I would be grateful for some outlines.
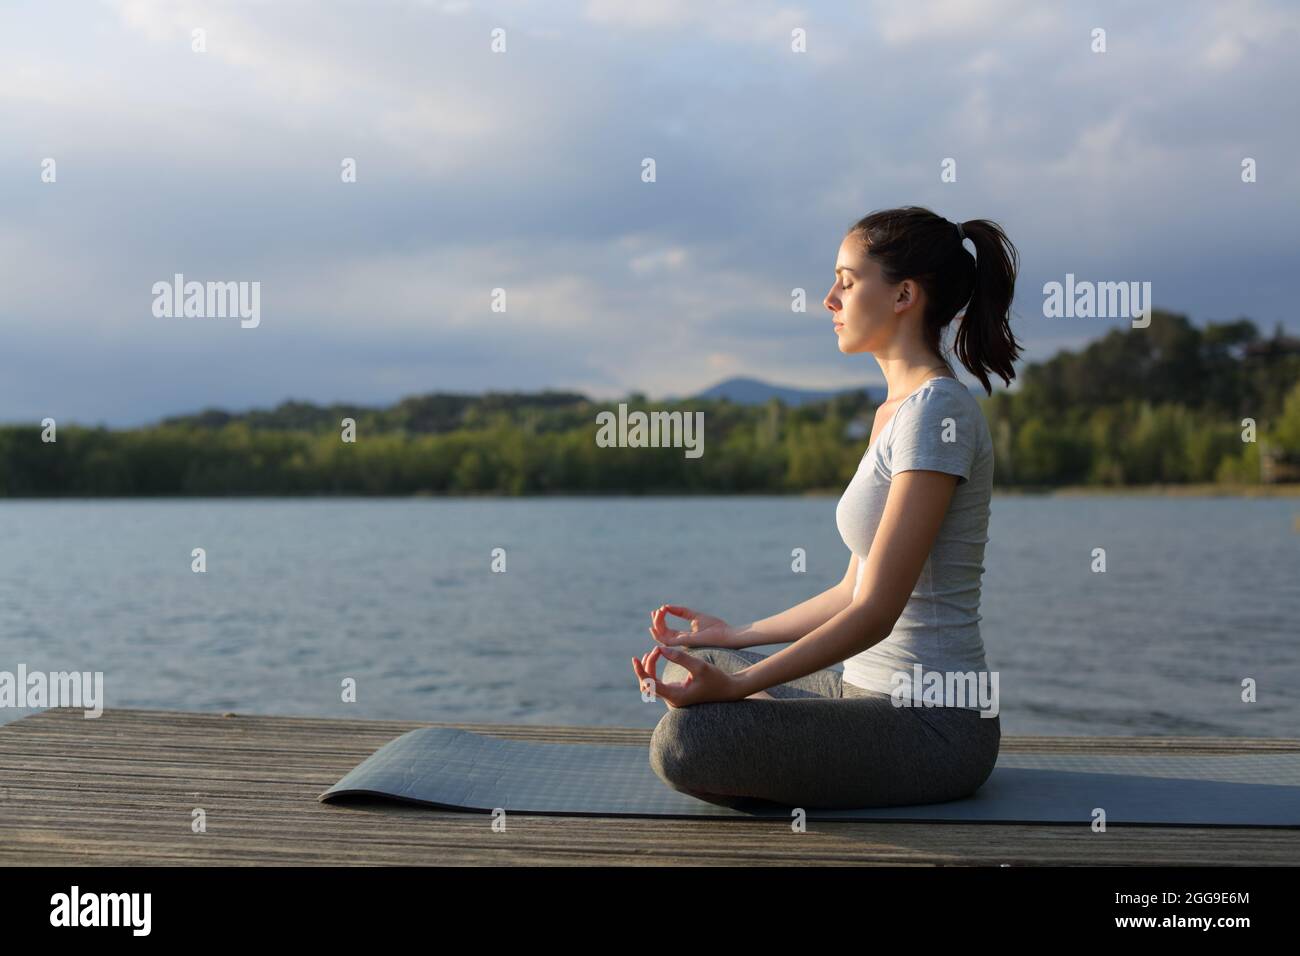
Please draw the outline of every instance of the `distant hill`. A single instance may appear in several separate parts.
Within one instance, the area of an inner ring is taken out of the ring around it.
[[[864,386],[857,388],[824,391],[802,389],[771,384],[757,379],[744,377],[732,377],[692,396],[699,399],[725,399],[737,404],[748,405],[765,404],[770,398],[777,398],[789,406],[826,401],[839,395],[865,391],[873,402],[878,403],[883,400],[887,390],[884,386]]]
[[[503,420],[531,420],[531,427],[549,430],[568,428],[590,419],[594,409],[610,403],[595,402],[583,393],[548,389],[538,392],[433,393],[409,396],[390,406],[367,406],[345,402],[326,405],[289,399],[272,408],[235,412],[214,408],[163,418],[160,425],[213,431],[237,423],[252,429],[317,432],[337,430],[341,419],[348,416],[366,424],[366,431],[441,434],[463,428],[481,429]],[[888,388],[882,385],[840,390],[813,390],[775,385],[753,378],[734,377],[690,397],[701,400],[729,401],[741,406],[759,406],[776,397],[790,408],[818,404],[838,397],[866,393],[865,402],[873,406],[884,400]],[[648,401],[639,392],[622,400]],[[669,403],[682,399],[666,398]]]
[[[553,415],[552,426],[590,419],[589,398],[581,393],[548,389],[540,392],[432,393],[407,397],[390,406],[373,407],[347,403],[320,405],[305,401],[287,400],[274,408],[235,412],[213,409],[162,419],[161,425],[203,429],[216,429],[239,422],[255,430],[287,430],[324,431],[337,430],[342,417],[350,417],[367,424],[376,432],[400,431],[425,434],[445,433],[460,428],[482,428],[504,418]]]
[[[390,406],[366,406],[349,403],[316,404],[299,400],[287,400],[272,408],[235,412],[214,408],[163,418],[160,425],[213,431],[237,423],[252,429],[318,432],[337,430],[341,419],[349,416],[372,432],[403,432],[417,434],[440,434],[463,428],[482,429],[502,420],[531,421],[531,427],[546,431],[574,427],[591,419],[595,409],[610,402],[595,402],[583,393],[549,389],[539,392],[432,393],[407,397]],[[839,396],[867,392],[867,401],[877,405],[886,392],[884,385],[834,391],[819,391],[777,386],[750,378],[732,378],[692,397],[707,400],[727,400],[743,406],[760,406],[775,396],[789,407],[816,404]],[[639,392],[621,399],[648,402]]]

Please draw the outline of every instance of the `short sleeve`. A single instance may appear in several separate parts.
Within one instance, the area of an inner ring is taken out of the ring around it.
[[[891,476],[908,470],[934,470],[958,476],[959,484],[969,480],[978,448],[979,432],[974,414],[983,415],[969,395],[959,395],[945,387],[924,386],[898,409],[889,440],[889,463]]]

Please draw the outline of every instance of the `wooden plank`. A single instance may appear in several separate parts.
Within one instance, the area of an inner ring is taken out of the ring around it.
[[[785,821],[605,818],[510,814],[505,832],[494,832],[486,813],[443,811],[375,800],[326,806],[316,796],[383,743],[420,726],[453,726],[522,740],[648,746],[651,730],[642,728],[464,724],[115,710],[89,721],[76,709],[49,710],[0,727],[0,864],[187,865],[343,864],[534,865],[1020,865],[1296,865],[1300,860],[1300,830],[1113,826],[1097,835],[1086,826],[809,821],[806,833],[794,833]],[[1232,754],[1300,751],[1300,739],[1003,737],[1004,752]],[[190,832],[191,811],[198,806],[207,812],[207,833]]]

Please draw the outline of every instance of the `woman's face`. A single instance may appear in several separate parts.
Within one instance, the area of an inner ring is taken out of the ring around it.
[[[839,349],[842,353],[849,354],[879,350],[893,335],[898,321],[896,305],[907,291],[905,282],[895,286],[885,282],[881,276],[879,265],[865,256],[859,236],[849,235],[842,242],[837,254],[834,283],[823,304],[831,311]]]

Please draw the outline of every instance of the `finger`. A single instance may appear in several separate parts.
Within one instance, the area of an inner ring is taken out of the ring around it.
[[[676,648],[665,648],[662,652],[664,657],[687,670],[689,675],[697,675],[710,665],[702,659],[683,650]]]
[[[653,634],[657,636],[662,636],[668,634],[674,634],[678,632],[666,626],[664,618],[666,608],[662,606],[652,614]]]
[[[680,644],[684,635],[680,632],[667,632],[663,634],[657,634],[651,632],[653,638],[658,645],[663,645],[674,646]]]
[[[691,620],[700,617],[699,613],[685,606],[675,605],[665,605],[666,610],[673,615],[684,619]]]
[[[657,628],[651,628],[650,631],[652,637],[657,641],[671,643],[681,638],[686,632],[665,627],[661,625]]]
[[[632,663],[637,676],[639,691],[644,694],[657,682],[640,666],[640,662],[634,657]]]

